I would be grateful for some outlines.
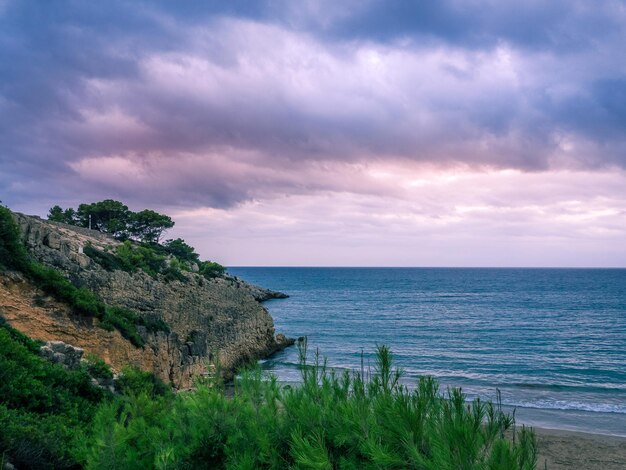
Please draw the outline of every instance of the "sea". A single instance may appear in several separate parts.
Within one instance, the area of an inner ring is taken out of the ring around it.
[[[626,269],[399,268],[232,267],[229,272],[251,283],[289,294],[290,298],[266,301],[265,305],[274,319],[276,330],[292,337],[307,336],[309,353],[318,350],[331,369],[360,371],[362,362],[366,370],[374,370],[375,347],[389,345],[397,366],[404,371],[403,380],[407,387],[414,387],[420,376],[436,376],[443,394],[450,387],[460,387],[470,400],[477,398],[495,401],[499,395],[506,410],[515,414],[517,424],[621,436],[626,436]],[[297,348],[291,347],[262,362],[262,368],[284,383],[297,383],[300,377]]]

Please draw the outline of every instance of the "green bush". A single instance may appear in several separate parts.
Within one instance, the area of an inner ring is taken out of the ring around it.
[[[130,311],[125,309],[114,307],[108,307],[102,321],[102,326],[106,329],[110,330],[114,328],[118,330],[123,337],[127,339],[136,346],[143,347],[145,343],[144,339],[139,334],[136,327],[137,325],[136,321],[137,315]]]
[[[27,252],[21,241],[19,229],[13,218],[11,211],[5,207],[0,206],[0,270],[9,269],[20,271],[24,271],[28,266],[30,262]]]
[[[85,357],[86,361],[86,365],[85,366],[88,373],[91,377],[102,379],[113,379],[113,373],[110,366],[103,360],[97,356],[93,354],[89,354]]]
[[[102,390],[92,387],[90,376],[84,371],[67,371],[60,366],[50,364],[44,359],[37,355],[39,349],[31,339],[26,343],[16,334],[14,330],[5,323],[0,326],[0,394],[3,398],[3,403],[10,408],[18,408],[40,413],[74,413],[74,403],[78,397],[82,400],[89,402],[99,401],[102,397]]]
[[[39,356],[39,344],[0,321],[0,455],[7,455],[10,461],[19,468],[74,468],[78,465],[73,455],[74,437],[85,432],[88,424],[94,416],[99,404],[111,398],[111,394],[91,385],[91,378],[84,370],[68,371],[59,365],[53,364]]]
[[[85,457],[82,453],[85,446],[84,438],[89,435],[88,429],[96,423],[105,409],[114,410],[116,418],[131,402],[134,409],[158,418],[167,408],[165,404],[174,397],[171,389],[152,374],[130,367],[124,368],[116,385],[121,395],[117,396],[91,384],[91,377],[112,378],[111,369],[97,356],[88,356],[87,365],[78,370],[70,371],[39,356],[40,343],[32,340],[11,327],[0,318],[0,455],[19,468],[34,469],[81,468],[81,462]],[[133,422],[134,428],[141,428],[137,414]],[[99,447],[100,443],[89,441],[90,445]]]
[[[8,335],[10,340],[24,347],[29,351],[34,353],[38,353],[43,342],[33,340],[26,335],[17,330],[13,328],[6,322],[5,318],[0,315],[0,331],[5,331],[2,334]]]
[[[224,276],[225,267],[217,263],[208,261],[198,261],[198,255],[193,252],[193,248],[186,244],[181,239],[176,240],[168,240],[169,245],[161,245],[154,243],[137,245],[128,240],[116,247],[113,254],[98,250],[91,246],[85,247],[84,252],[86,254],[101,266],[108,271],[121,270],[132,273],[141,270],[153,277],[160,273],[167,282],[173,281],[189,282],[183,271],[190,272],[192,263],[197,265],[199,274],[208,279]]]
[[[39,414],[10,409],[0,403],[0,453],[9,461],[19,469],[63,469],[80,468],[73,454],[73,440],[76,432],[86,432],[83,424],[70,421],[65,416]]]
[[[40,288],[45,292],[58,300],[66,303],[71,306],[75,313],[81,315],[102,318],[104,314],[105,310],[104,304],[89,290],[75,287],[72,283],[59,272],[52,268],[47,267],[35,262],[31,262],[24,272]]]
[[[168,324],[166,322],[159,318],[147,316],[138,317],[137,324],[145,327],[148,331],[153,333],[162,332],[168,333],[171,331]]]
[[[152,373],[143,371],[137,367],[126,366],[122,371],[116,383],[116,389],[120,392],[128,396],[132,396],[136,397],[143,394],[148,396],[153,399],[157,397],[171,397],[172,393],[171,388],[159,379]]]
[[[154,333],[161,331],[167,333],[171,332],[169,326],[161,319],[140,316],[130,310],[117,307],[106,307],[105,314],[101,323],[102,327],[109,330],[116,329],[127,339],[133,344],[138,347],[144,347],[145,341],[138,332],[137,327],[144,326],[147,331]]]
[[[183,264],[176,258],[167,259],[167,250],[160,245],[156,244],[147,244],[137,245],[127,240],[122,244],[116,247],[114,253],[109,253],[98,250],[89,245],[84,249],[84,253],[105,269],[109,271],[117,270],[121,270],[132,273],[141,270],[154,278],[158,274],[162,274],[167,282],[175,280],[186,283],[187,279],[181,270],[188,270],[188,266]]]
[[[200,262],[199,257],[194,248],[186,243],[182,238],[173,239],[167,240],[162,245],[158,245],[166,252],[164,253],[174,256],[182,262],[192,263],[196,263],[196,264]]]
[[[204,261],[199,263],[199,274],[203,275],[205,278],[210,279],[217,277],[219,277],[223,275],[225,271],[225,267],[215,262]]]
[[[162,273],[166,282],[177,281],[185,283],[188,282],[188,279],[178,267],[169,266],[163,270]]]
[[[115,254],[102,251],[95,248],[90,244],[86,244],[88,245],[84,246],[83,252],[107,271],[121,270],[125,270],[125,267],[119,258]]]
[[[244,372],[236,382],[234,397],[226,397],[220,387],[199,385],[195,392],[163,397],[146,394],[143,387],[120,407],[105,406],[100,409],[92,427],[92,434],[83,441],[83,462],[86,468],[111,468],[109,463],[114,456],[116,468],[241,468],[258,469],[307,468],[328,469],[397,468],[448,469],[534,469],[536,464],[536,444],[534,434],[527,429],[515,430],[513,419],[497,406],[477,400],[469,403],[459,389],[440,394],[436,380],[427,377],[420,379],[415,390],[410,391],[399,383],[401,372],[392,367],[391,352],[382,346],[377,352],[377,368],[370,381],[358,373],[334,374],[317,356],[313,364],[307,364],[304,350],[301,367],[303,384],[298,387],[282,387],[275,378],[264,379],[259,369]],[[515,440],[507,440],[505,432],[515,433]]]
[[[29,270],[31,279],[45,292],[66,303],[72,308],[75,314],[96,318],[100,320],[99,326],[108,330],[116,329],[133,344],[138,347],[143,347],[145,342],[137,330],[137,326],[147,324],[144,319],[128,309],[107,306],[90,291],[84,288],[77,288],[61,274],[53,269],[45,267],[36,263],[32,263]],[[151,322],[152,331],[169,331],[166,325]]]

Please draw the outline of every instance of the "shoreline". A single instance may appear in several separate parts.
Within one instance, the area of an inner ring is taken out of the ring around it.
[[[537,436],[538,452],[537,469],[547,468],[551,470],[571,469],[590,470],[618,470],[626,468],[626,437],[566,430],[537,427],[531,426]]]
[[[560,430],[586,434],[603,435],[626,439],[626,414],[581,410],[570,410],[502,405],[502,410],[510,414],[514,413],[517,425],[524,425],[536,428]]]

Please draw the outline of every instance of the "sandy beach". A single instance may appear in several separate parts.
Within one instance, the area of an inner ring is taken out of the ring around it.
[[[568,431],[538,428],[534,428],[538,437],[539,455],[537,466],[539,470],[546,468],[550,470],[570,469],[583,470],[626,470],[626,437],[610,436]]]

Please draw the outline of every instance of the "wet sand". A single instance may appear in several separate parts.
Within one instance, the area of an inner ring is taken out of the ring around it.
[[[537,435],[539,457],[537,463],[538,470],[546,468],[550,470],[572,469],[581,470],[626,470],[626,437],[619,437],[568,431],[534,428]]]

